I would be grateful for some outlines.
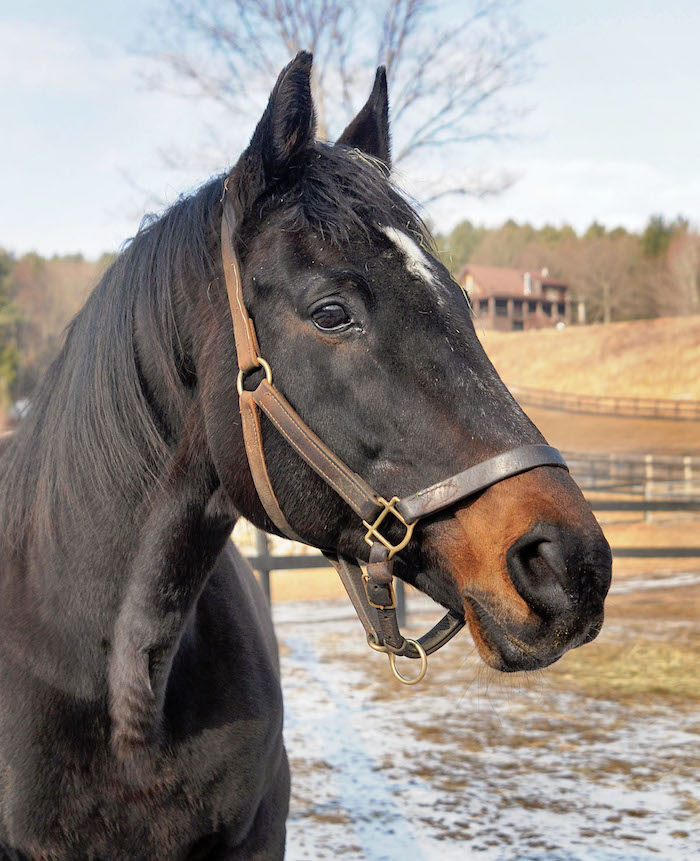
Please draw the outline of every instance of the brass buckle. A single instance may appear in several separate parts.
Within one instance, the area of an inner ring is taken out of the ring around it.
[[[367,587],[370,578],[368,573],[362,572],[362,578],[365,589],[365,594],[369,605],[376,609],[383,610],[387,610],[396,609],[396,596],[393,582],[386,584],[388,588],[391,599],[391,603],[387,605],[377,604],[371,600]]]
[[[367,528],[367,532],[364,538],[365,542],[371,547],[376,540],[380,542],[389,552],[388,559],[390,559],[397,553],[406,547],[412,536],[415,523],[407,523],[401,514],[396,510],[395,506],[400,500],[399,496],[394,496],[391,500],[387,501],[382,497],[378,497],[378,503],[384,507],[372,525],[363,520],[363,525]],[[393,514],[405,528],[406,532],[400,544],[394,545],[378,531],[378,528],[383,522],[389,513]]]

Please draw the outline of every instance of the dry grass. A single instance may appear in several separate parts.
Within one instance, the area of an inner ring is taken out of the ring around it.
[[[634,514],[628,515],[626,520],[622,520],[623,515],[619,514],[620,522],[607,522],[608,513],[605,512],[606,520],[602,520],[603,529],[608,540],[615,547],[631,547],[648,546],[666,548],[685,546],[697,547],[700,552],[700,520],[696,518],[684,520],[670,519],[673,515],[663,514],[656,515],[660,521],[648,523],[643,521],[632,519],[639,516]]]
[[[649,575],[655,577],[659,575],[663,576],[682,572],[697,571],[700,566],[700,557],[694,558],[662,558],[658,557],[640,558],[627,557],[622,559],[618,557],[613,560],[613,576],[614,580]]]
[[[347,594],[335,570],[330,568],[326,569],[316,569],[285,571],[273,571],[270,576],[271,598],[273,602],[280,602],[310,600],[329,600],[343,598],[347,598]]]
[[[693,558],[615,558],[613,566],[614,579],[645,574],[657,574],[661,571],[667,572],[697,570],[700,565],[700,518],[684,515],[674,519],[668,514],[653,515],[659,520],[648,523],[638,519],[639,515],[607,513],[599,517],[605,536],[613,548],[656,547],[661,548],[698,547],[698,555]],[[618,522],[609,522],[615,518]]]
[[[625,638],[606,636],[606,627],[600,640],[589,646],[570,652],[549,670],[551,682],[569,688],[580,690],[591,696],[642,702],[666,700],[681,708],[700,703],[700,635],[694,628],[700,609],[700,586],[686,588],[642,590],[628,595],[611,595],[606,604],[607,627],[615,626],[628,633]]]
[[[643,635],[653,640],[663,636],[676,640],[685,636],[681,628],[695,638],[696,645],[700,645],[700,632],[696,631],[697,621],[700,616],[700,584],[675,587],[639,589],[631,592],[613,593],[606,599],[606,624],[622,625],[637,635]],[[692,669],[697,670],[697,661]],[[680,628],[677,623],[685,623]]]
[[[352,823],[387,823],[387,846],[393,845],[390,831],[404,819],[413,825],[429,857],[477,857],[480,853],[497,858],[697,857],[697,818],[700,808],[694,790],[698,766],[700,633],[695,629],[700,607],[700,584],[653,589],[641,584],[635,591],[610,595],[606,623],[599,638],[540,673],[504,675],[490,671],[472,654],[466,633],[432,657],[425,683],[409,690],[390,680],[382,656],[369,656],[348,622],[305,634],[313,644],[297,650],[296,663],[288,663],[286,677],[292,714],[299,706],[295,694],[307,707],[302,729],[287,734],[296,774],[323,740],[324,757],[345,780],[331,781],[325,765],[295,781],[297,802],[290,821],[291,833],[309,835],[305,857],[317,858],[319,844],[334,848],[326,854],[340,856],[348,839],[342,818],[349,810]],[[316,649],[323,675],[318,691],[308,690],[316,677],[303,662]],[[324,821],[314,814],[338,813],[341,830],[317,836]],[[352,803],[336,791],[340,785],[352,787]],[[388,787],[390,804],[375,794],[376,786]],[[322,702],[318,716],[309,705],[318,694]],[[323,699],[331,687],[334,709]],[[355,744],[365,745],[358,756]]]
[[[562,331],[547,329],[517,333],[484,332],[476,326],[486,350],[504,380],[509,384],[584,394],[672,398],[682,397],[700,400],[700,315],[686,318],[661,318],[654,320],[568,328]]]

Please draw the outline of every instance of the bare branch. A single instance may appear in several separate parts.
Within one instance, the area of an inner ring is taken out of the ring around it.
[[[495,142],[508,137],[521,114],[508,99],[513,90],[529,79],[533,68],[532,53],[535,39],[525,32],[515,17],[513,0],[474,0],[454,6],[449,13],[429,0],[381,0],[375,7],[352,0],[168,0],[165,16],[151,28],[158,41],[148,50],[165,72],[149,82],[161,89],[179,87],[181,92],[214,101],[236,117],[258,102],[281,66],[300,49],[311,50],[315,56],[313,86],[321,138],[327,138],[330,125],[341,129],[353,108],[365,101],[371,58],[386,65],[390,81],[395,161],[408,163],[425,151],[443,148],[462,158],[464,149],[478,142]],[[455,193],[480,193],[478,183],[473,189],[455,188]]]
[[[460,176],[450,175],[441,177],[431,183],[433,190],[431,194],[421,200],[422,206],[426,207],[440,200],[450,196],[461,196],[482,199],[500,194],[513,186],[519,177],[506,172],[500,172],[493,175],[482,171]]]

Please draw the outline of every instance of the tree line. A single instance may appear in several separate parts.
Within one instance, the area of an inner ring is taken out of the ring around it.
[[[66,326],[81,306],[115,255],[106,254],[96,261],[85,260],[82,255],[56,256],[47,259],[33,253],[18,257],[0,248],[0,428],[6,419],[11,404],[31,396],[32,391],[60,348]]]
[[[643,231],[634,234],[620,227],[610,230],[595,222],[580,235],[571,226],[537,228],[510,220],[493,229],[464,220],[448,234],[436,234],[438,253],[455,278],[466,263],[509,267],[537,271],[544,267],[568,284],[574,297],[586,300],[588,322],[605,322],[683,314],[700,313],[700,237],[682,217],[672,220],[652,215]],[[33,389],[61,346],[65,328],[116,255],[106,254],[96,261],[87,261],[80,255],[46,258],[33,253],[17,257],[0,249],[0,423],[12,404],[31,395]]]
[[[570,287],[572,297],[585,300],[588,322],[606,322],[674,315],[700,313],[700,235],[691,229],[687,220],[678,216],[674,221],[654,214],[639,234],[620,227],[608,229],[594,221],[581,235],[568,225],[557,227],[547,225],[539,229],[510,220],[497,228],[488,228],[463,220],[448,234],[436,236],[439,255],[455,278],[466,263],[507,267],[536,271],[546,268]]]

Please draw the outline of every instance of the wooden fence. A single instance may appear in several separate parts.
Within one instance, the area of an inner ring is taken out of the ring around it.
[[[608,454],[564,452],[564,456],[573,477],[584,491],[619,493],[642,497],[647,500],[664,499],[682,499],[691,500],[700,498],[700,457],[651,454]]]
[[[515,386],[509,386],[511,392],[522,405],[549,408],[563,411],[622,417],[650,418],[691,421],[700,421],[700,401],[693,400],[583,395]]]

